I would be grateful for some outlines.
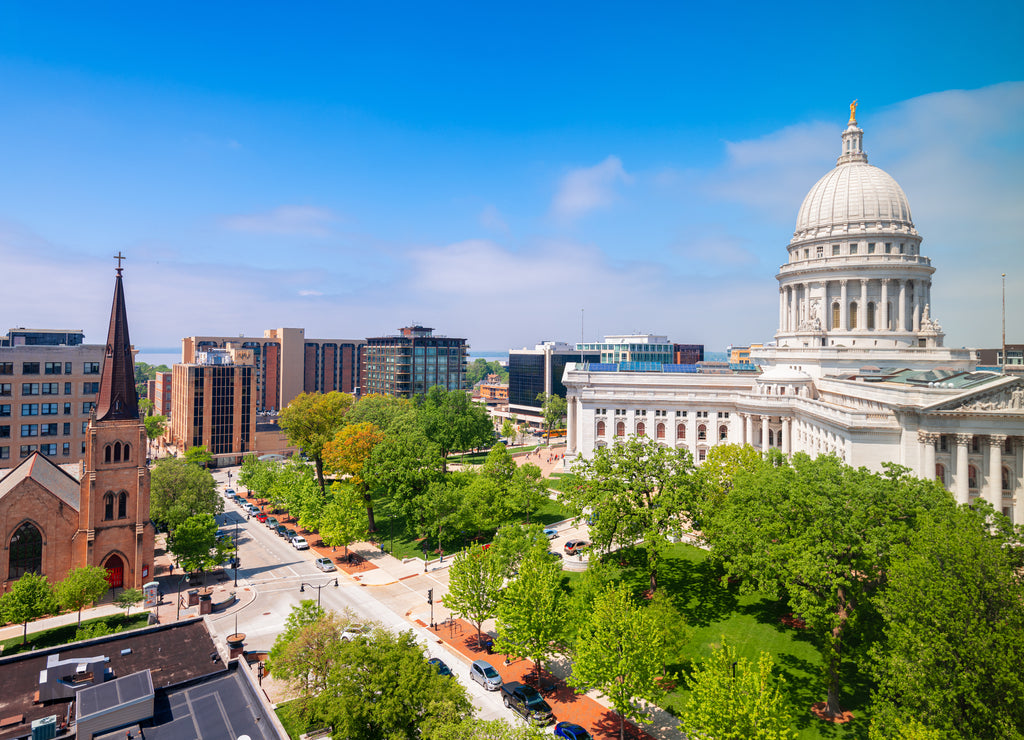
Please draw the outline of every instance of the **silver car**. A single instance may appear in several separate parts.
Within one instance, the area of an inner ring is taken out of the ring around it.
[[[501,676],[491,664],[483,660],[476,660],[471,664],[470,671],[470,678],[478,683],[487,690],[492,691],[496,691],[500,689],[503,682]]]

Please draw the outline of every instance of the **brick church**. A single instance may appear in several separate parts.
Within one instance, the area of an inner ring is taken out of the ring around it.
[[[150,518],[150,474],[147,464],[145,427],[139,413],[121,272],[118,265],[98,398],[88,424],[85,457],[79,464],[61,466],[35,451],[0,479],[0,533],[5,550],[0,556],[0,575],[4,592],[27,571],[47,576],[51,583],[61,581],[70,569],[85,566],[105,567],[111,588],[138,588],[153,579],[154,528]]]

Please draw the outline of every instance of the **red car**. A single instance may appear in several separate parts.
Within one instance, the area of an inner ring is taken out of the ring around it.
[[[260,523],[265,523],[267,520],[267,514],[261,511],[260,512],[256,514],[257,521]]]

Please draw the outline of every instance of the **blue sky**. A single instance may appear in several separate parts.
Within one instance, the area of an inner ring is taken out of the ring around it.
[[[1008,340],[1024,342],[1024,206],[1024,57],[1022,4],[988,3],[969,12],[953,3],[776,4],[592,3],[447,4],[399,3],[184,3],[167,4],[0,3],[0,330],[13,326],[84,328],[89,341],[103,341],[115,251],[127,254],[125,279],[135,345],[174,348],[189,334],[260,334],[269,327],[300,326],[316,337],[361,337],[390,333],[413,320],[469,340],[474,350],[500,350],[548,339],[575,341],[584,337],[643,330],[715,348],[770,339],[777,320],[777,272],[804,193],[834,165],[850,101],[857,97],[868,159],[901,182],[934,266],[933,311],[952,346],[998,345],[1000,273],[1007,272]]]

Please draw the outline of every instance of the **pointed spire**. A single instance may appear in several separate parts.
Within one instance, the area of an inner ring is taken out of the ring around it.
[[[96,421],[131,419],[139,419],[138,400],[135,385],[134,369],[122,282],[122,274],[121,260],[125,258],[119,253],[116,257],[118,265],[109,327],[96,410]]]

